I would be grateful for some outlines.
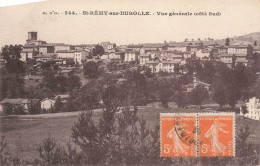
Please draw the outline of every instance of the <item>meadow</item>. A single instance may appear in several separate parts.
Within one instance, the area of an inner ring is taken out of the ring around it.
[[[71,129],[75,121],[76,122],[80,112],[75,112],[71,113],[68,113],[46,114],[37,115],[11,116],[0,116],[0,133],[6,136],[8,145],[9,152],[14,156],[18,155],[17,156],[23,159],[29,159],[39,158],[38,154],[37,147],[43,140],[49,136],[53,137],[61,146],[65,146],[69,140],[72,142],[71,137]],[[147,106],[145,107],[138,107],[138,118],[142,117],[147,120],[147,124],[151,130],[155,124],[159,124],[159,113],[178,112],[202,112],[202,110],[189,109],[171,108],[163,108],[157,107]],[[237,116],[236,121],[236,130],[245,125],[249,125],[251,133],[248,141],[251,141],[257,143],[260,137],[260,121],[253,120],[239,116]],[[101,110],[94,110],[93,119],[97,124],[101,115]]]

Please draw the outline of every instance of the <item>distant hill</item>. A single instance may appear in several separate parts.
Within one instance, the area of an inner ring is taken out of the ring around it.
[[[257,41],[257,45],[259,45],[260,43],[260,32],[256,32],[252,33],[240,36],[230,37],[229,36],[230,40],[230,43],[231,45],[237,43],[242,43],[240,42],[246,43],[252,45],[253,45],[255,41]],[[181,42],[186,44],[191,43],[195,44],[196,43],[201,42],[205,45],[215,44],[224,45],[225,43],[225,39],[220,39],[214,40],[210,39],[212,40],[205,40],[197,41],[199,40],[193,41],[191,41]]]
[[[238,36],[231,37],[233,36],[229,36],[230,40],[230,45],[241,43],[252,45],[253,45],[256,40],[258,45],[260,46],[260,32],[255,32],[253,33],[248,34],[244,35]],[[216,44],[221,45],[225,45],[225,42],[226,38],[222,39],[218,39],[208,38],[206,39],[196,40],[190,40],[178,42],[174,41],[170,41],[166,44],[177,44],[181,43],[186,45],[190,44],[195,45],[199,43],[203,43],[203,45],[212,45]],[[167,43],[165,43],[139,43],[139,45],[163,45]]]
[[[235,40],[242,41],[254,42],[257,41],[257,43],[260,43],[260,32],[255,32],[253,33],[252,33],[236,37],[234,37]]]

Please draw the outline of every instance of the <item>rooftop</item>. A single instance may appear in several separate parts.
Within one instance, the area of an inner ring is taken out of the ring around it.
[[[227,54],[223,53],[225,54],[220,54],[221,57],[232,57],[234,55],[237,57],[246,57],[246,55],[242,54]]]
[[[144,48],[158,48],[166,46],[168,44],[160,43],[154,43],[152,44],[143,44]]]
[[[140,57],[149,57],[151,55],[144,53],[140,54]]]
[[[57,53],[74,53],[76,51],[74,50],[58,50]]]
[[[54,103],[56,102],[52,99],[46,98],[40,101],[42,102],[48,100],[53,103]]]
[[[34,50],[22,50],[21,53],[34,52]]]
[[[34,47],[35,47],[37,46],[33,43],[29,44],[25,44],[24,47],[24,48],[28,47],[26,48],[31,47],[29,48]]]
[[[128,45],[127,48],[140,48],[144,46],[141,45]]]
[[[248,43],[242,42],[240,43],[236,43],[230,46],[231,48],[234,47],[240,47],[241,49],[241,47],[245,48],[248,47]]]
[[[51,57],[56,56],[56,53],[45,53],[43,54],[38,54],[35,56],[33,57],[36,58],[53,58]]]
[[[260,46],[253,46],[253,50],[256,51],[260,51]]]
[[[0,102],[0,104],[10,103],[8,104],[24,104],[29,103],[29,100],[27,99],[22,98],[12,99],[7,98],[3,100]]]
[[[54,46],[53,44],[41,44],[43,45],[39,45],[39,47],[43,47]]]
[[[62,100],[63,99],[69,98],[69,95],[56,95],[55,98],[56,100],[59,96]]]
[[[172,50],[165,50],[161,52],[164,53],[171,53],[178,54],[182,55],[183,53],[183,52]]]

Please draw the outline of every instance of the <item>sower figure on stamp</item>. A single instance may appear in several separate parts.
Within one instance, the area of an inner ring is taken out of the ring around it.
[[[225,150],[227,147],[220,142],[218,136],[218,132],[228,133],[229,132],[225,130],[220,127],[223,127],[227,125],[222,123],[216,121],[215,119],[214,123],[206,133],[205,136],[206,137],[211,139],[211,151],[215,156],[218,153],[223,153],[223,155],[225,154]]]
[[[185,154],[185,156],[188,154],[189,146],[184,143],[181,139],[181,137],[178,132],[178,131],[183,130],[181,131],[188,133],[192,133],[190,132],[185,130],[183,127],[190,126],[188,125],[183,123],[181,124],[180,125],[178,121],[175,123],[174,124],[172,130],[171,129],[167,135],[168,138],[172,138],[173,140],[173,145],[174,147],[173,152],[175,152],[177,156],[183,153]]]

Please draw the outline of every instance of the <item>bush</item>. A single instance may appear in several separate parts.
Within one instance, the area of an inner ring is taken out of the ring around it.
[[[42,164],[45,165],[49,166],[52,165],[56,165],[65,163],[66,159],[66,154],[64,150],[58,145],[56,143],[54,139],[50,137],[48,137],[43,141],[42,145],[40,145],[37,149],[39,153],[40,157],[42,160]]]
[[[125,165],[131,165],[142,164],[147,165],[154,164],[159,165],[164,160],[159,157],[160,150],[159,135],[159,128],[157,125],[154,130],[149,130],[146,125],[146,121],[142,118],[138,119],[136,115],[137,111],[137,107],[135,107],[133,111],[128,107],[123,107],[121,116],[115,116],[115,113],[119,110],[115,105],[110,103],[106,105],[106,109],[103,110],[102,116],[98,125],[93,122],[92,117],[92,112],[82,112],[78,120],[74,125],[72,129],[72,136],[74,143],[78,145],[81,149],[83,151],[86,163],[84,164],[101,164],[116,165],[120,164]],[[115,125],[115,121],[117,121],[119,125]]]
[[[7,148],[7,144],[6,139],[4,135],[1,135],[0,142],[0,165],[2,166],[7,165],[8,160],[8,156],[9,154]]]
[[[96,62],[92,61],[90,61],[86,63],[85,62],[83,66],[84,74],[85,75],[90,78],[95,78],[99,75],[99,71],[98,66],[99,66]]]
[[[26,114],[25,110],[26,110],[24,106],[22,105],[17,105],[19,106],[14,106],[13,109],[13,114],[18,115],[25,115]]]
[[[3,111],[5,115],[9,115],[13,114],[14,115],[24,115],[26,114],[25,110],[26,110],[24,106],[22,105],[12,105],[8,103],[6,103],[5,105],[4,103],[3,110]]]
[[[39,100],[32,100],[32,101],[29,106],[28,111],[31,112],[29,113],[33,115],[34,114],[40,114],[41,112],[41,105]]]
[[[253,144],[252,142],[248,142],[247,140],[250,135],[250,131],[248,126],[244,126],[246,127],[241,127],[237,133],[236,138],[236,146],[240,148],[236,148],[236,156],[237,156],[235,161],[239,164],[244,165],[259,165],[260,146],[257,144]]]
[[[7,103],[6,102],[3,106],[3,113],[6,115],[11,115],[13,112],[13,108],[11,104]]]

